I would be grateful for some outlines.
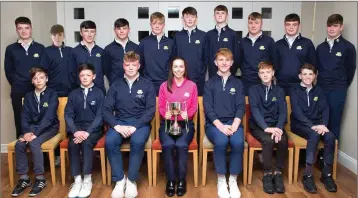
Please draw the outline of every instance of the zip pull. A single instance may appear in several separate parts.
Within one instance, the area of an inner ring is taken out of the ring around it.
[[[221,33],[219,31],[218,36],[218,41],[219,43],[220,35]]]
[[[83,91],[84,97],[84,109],[86,109],[86,105],[87,101],[86,103],[87,96],[85,90]],[[87,94],[88,94],[88,93],[87,92]]]
[[[60,53],[61,57],[62,59],[63,57],[63,56],[61,48],[59,48]]]
[[[189,43],[191,43],[191,34],[188,30],[188,33]]]
[[[266,91],[265,100],[266,102],[267,100],[269,88],[267,86],[265,90]]]
[[[26,49],[26,56],[28,56],[28,51]]]
[[[158,51],[160,48],[160,43],[158,41]]]
[[[222,84],[223,90],[224,92],[226,88],[225,88],[227,80],[225,81],[223,77],[222,78]]]
[[[309,89],[306,89],[307,96],[308,106],[309,107],[310,106],[309,93]]]

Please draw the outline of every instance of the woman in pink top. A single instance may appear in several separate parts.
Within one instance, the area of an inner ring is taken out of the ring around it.
[[[166,196],[171,197],[177,194],[177,196],[183,196],[186,192],[186,177],[187,169],[188,147],[193,138],[194,132],[194,125],[192,120],[197,110],[198,102],[198,98],[197,87],[195,83],[187,79],[187,66],[186,62],[183,58],[177,57],[172,60],[169,70],[168,80],[161,84],[158,96],[159,98],[159,111],[162,119],[159,131],[160,141],[162,145],[162,152],[164,157],[167,180],[166,189]],[[168,134],[170,126],[174,123],[175,117],[168,109],[168,107],[171,102],[181,102],[181,113],[177,117],[178,123],[183,134],[179,136],[174,136],[169,133]],[[175,168],[175,160],[177,160],[178,168]],[[176,155],[176,159],[172,157]],[[175,190],[177,184],[177,190]]]

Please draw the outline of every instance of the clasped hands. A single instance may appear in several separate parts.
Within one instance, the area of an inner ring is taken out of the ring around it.
[[[27,141],[25,142],[30,142],[36,138],[37,138],[36,134],[35,136],[33,132],[27,132],[29,133],[25,133],[23,137],[19,138],[18,140],[22,142]]]
[[[278,143],[281,139],[283,132],[283,130],[279,128],[275,127],[269,127],[264,130],[267,133],[271,133],[271,139],[272,139],[276,142],[274,143]]]
[[[329,132],[328,128],[324,125],[317,125],[313,126],[310,128],[319,134],[323,136],[325,133]]]
[[[227,136],[230,136],[234,134],[237,130],[240,124],[240,123],[235,122],[234,121],[232,125],[227,125],[221,124],[223,123],[218,124],[217,128],[224,134]]]
[[[130,137],[136,130],[136,128],[132,126],[116,125],[114,128],[117,132],[121,134],[124,138]]]
[[[171,118],[174,114],[173,115],[171,111],[167,111],[165,115],[165,119],[170,120],[168,119],[172,119]],[[188,116],[186,111],[181,111],[180,114],[181,116],[184,120],[187,119],[187,115]]]

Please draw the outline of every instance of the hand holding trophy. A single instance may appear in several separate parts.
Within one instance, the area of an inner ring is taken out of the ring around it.
[[[166,115],[169,115],[170,114],[174,116],[174,122],[171,121],[169,131],[167,128],[167,120],[165,123],[165,131],[171,135],[175,136],[179,136],[183,133],[181,128],[177,121],[178,115],[185,114],[183,115],[187,115],[187,111],[186,102],[183,103],[179,102],[168,102],[167,100],[166,109]],[[183,116],[186,117],[186,118],[182,118],[186,120],[186,129],[188,133],[187,121],[187,117],[187,116]],[[184,110],[182,110],[182,107],[185,106]],[[168,117],[166,116],[166,119],[169,120]]]

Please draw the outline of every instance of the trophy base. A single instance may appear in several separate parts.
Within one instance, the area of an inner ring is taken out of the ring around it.
[[[181,136],[182,135],[181,131],[180,133],[173,133],[169,132],[168,134],[172,136]]]

